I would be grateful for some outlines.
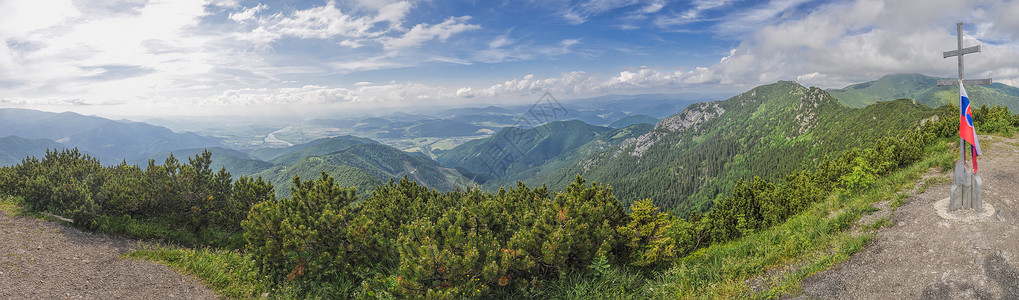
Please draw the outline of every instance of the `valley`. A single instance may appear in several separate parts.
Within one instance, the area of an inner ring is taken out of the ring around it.
[[[444,260],[464,259],[459,254],[464,229],[491,228],[479,234],[504,250],[486,252],[486,258],[501,261],[499,267],[463,265],[462,272],[496,272],[478,276],[490,283],[528,275],[516,284],[531,289],[553,278],[531,266],[539,262],[563,271],[574,266],[544,259],[558,256],[538,243],[551,235],[580,239],[632,256],[614,258],[622,271],[643,274],[639,266],[668,265],[704,268],[699,256],[740,244],[816,213],[812,207],[829,207],[836,200],[863,207],[869,200],[849,196],[895,180],[904,180],[899,173],[946,164],[955,110],[952,106],[929,107],[926,102],[896,97],[931,94],[923,85],[890,95],[862,84],[831,91],[780,80],[722,100],[700,101],[641,96],[563,101],[555,114],[534,123],[532,106],[445,109],[431,114],[390,113],[385,115],[265,123],[231,120],[229,125],[207,121],[190,132],[128,120],[118,121],[76,114],[0,109],[8,136],[0,140],[0,186],[7,195],[5,204],[69,216],[81,228],[145,239],[227,249],[244,249],[277,276],[292,276],[271,260],[289,261],[276,251],[289,251],[322,260],[328,270],[349,268],[305,248],[270,249],[284,244],[278,230],[303,243],[317,243],[308,228],[338,230],[322,251],[340,251],[358,260],[379,261],[384,267],[367,271],[378,276],[395,276],[382,270],[408,271],[395,260],[423,254],[408,251],[395,240],[417,247],[439,247]],[[1019,129],[1019,116],[997,106],[977,108],[975,119],[1000,134]],[[381,290],[402,295],[417,295],[413,288],[345,287],[342,294]],[[568,251],[592,264],[609,250],[580,247]],[[368,285],[381,284],[359,274],[329,275],[311,281],[359,280]],[[849,91],[859,99],[882,99],[861,107],[850,107],[837,96]],[[140,255],[175,255],[179,250],[158,247],[131,252]],[[860,216],[861,209],[853,209],[835,219],[815,222],[849,222]],[[645,236],[631,228],[648,221],[660,232]],[[664,293],[681,293],[706,287],[665,285]],[[805,248],[780,254],[799,259],[819,248]],[[638,237],[627,245],[613,239],[607,232]],[[548,232],[545,222],[579,227]],[[218,252],[202,252],[211,259],[237,259]],[[416,278],[414,283],[442,288],[442,284]],[[1019,100],[1003,97],[994,103],[1019,105]],[[889,74],[870,86],[905,76]],[[486,293],[512,293],[505,289],[488,287]],[[181,126],[184,121],[156,120],[162,124]],[[992,86],[984,94],[1009,92]],[[589,231],[588,222],[603,224],[595,231]],[[855,237],[835,243],[856,243]],[[906,77],[929,80],[920,74]]]
[[[1,0],[0,5],[0,299],[912,299],[1019,299],[1019,274],[1013,239],[1019,200],[1019,33],[1019,0],[922,1],[880,0],[626,0],[505,1],[319,0]]]
[[[472,107],[423,110],[419,113],[393,112],[377,116],[322,118],[304,120],[266,119],[264,123],[236,118],[182,120],[150,119],[155,125],[125,120],[119,121],[70,113],[54,113],[0,108],[6,143],[0,144],[0,163],[13,166],[26,156],[42,156],[47,149],[76,148],[109,164],[124,162],[144,167],[151,158],[157,165],[173,153],[179,158],[192,157],[207,148],[213,152],[213,164],[237,176],[262,176],[278,187],[279,196],[287,196],[292,177],[313,178],[323,170],[347,185],[358,186],[364,195],[380,183],[412,175],[411,171],[427,165],[414,179],[442,191],[476,186],[491,191],[520,182],[562,189],[578,175],[611,185],[624,205],[645,198],[680,215],[693,211],[704,212],[733,189],[732,182],[752,175],[775,181],[833,153],[865,145],[868,141],[896,135],[938,112],[930,106],[943,103],[935,78],[918,74],[891,74],[874,81],[836,89],[822,90],[785,82],[762,86],[723,101],[699,102],[683,95],[614,95],[554,103],[559,113],[535,122],[528,119],[536,105]],[[1019,106],[1016,89],[1001,84],[971,90],[989,104]],[[359,143],[379,144],[370,149],[346,148]],[[895,100],[904,97],[917,97],[923,101]],[[392,164],[384,159],[370,159],[374,155],[395,160]],[[887,92],[891,86],[897,87],[895,94]]]

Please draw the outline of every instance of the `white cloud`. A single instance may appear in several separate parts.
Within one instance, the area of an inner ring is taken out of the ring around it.
[[[264,4],[259,3],[259,4],[253,7],[245,9],[243,11],[235,13],[229,13],[229,19],[233,20],[239,23],[247,23],[247,21],[255,19],[255,14],[267,8],[268,6]]]
[[[703,15],[705,12],[715,10],[726,7],[737,0],[696,0],[690,3],[692,7],[689,8],[680,13],[665,14],[657,16],[654,21],[654,24],[659,27],[665,28],[669,28],[707,20]]]
[[[855,0],[824,5],[797,18],[775,19],[773,24],[762,26],[746,33],[747,37],[716,65],[706,67],[701,82],[726,84],[742,88],[784,80],[796,80],[806,84],[828,87],[840,87],[853,83],[871,80],[890,73],[921,73],[936,76],[955,76],[956,60],[942,58],[941,52],[956,48],[955,23],[959,18],[967,24],[966,45],[983,44],[983,52],[967,57],[967,77],[992,77],[998,82],[1019,84],[1019,77],[1014,66],[1019,65],[1019,47],[1007,27],[1011,20],[988,12],[1008,11],[1017,5],[1001,2]],[[781,2],[777,1],[769,4],[764,16],[776,16],[796,5],[797,1]],[[733,33],[738,32],[757,21],[743,21],[729,24]],[[974,36],[987,38],[998,42],[990,43],[977,40]]]
[[[800,5],[812,0],[772,0],[767,3],[747,10],[743,10],[732,13],[722,18],[723,21],[716,25],[718,33],[724,36],[734,36],[739,37],[756,30],[762,26],[767,24],[775,20],[783,14],[795,9]]]
[[[588,22],[590,18],[605,14],[622,9],[629,10],[623,19],[642,19],[647,17],[647,15],[657,13],[669,4],[664,0],[584,0],[574,4],[569,5],[560,11],[559,15],[570,24],[577,25]]]
[[[646,14],[656,13],[665,7],[667,3],[665,0],[653,0],[648,3],[638,11],[639,13]]]
[[[382,85],[361,84],[356,88],[352,89],[314,85],[306,85],[301,87],[285,88],[248,88],[228,90],[218,95],[204,98],[197,98],[193,100],[194,104],[200,106],[226,106],[301,105],[330,104],[354,102],[355,103],[403,103],[431,99],[452,98],[453,94],[443,93],[446,89],[418,83],[410,83],[395,83]]]
[[[4,93],[15,94],[41,102],[54,98],[72,98],[95,103],[151,99],[155,94],[170,92],[181,87],[179,79],[200,77],[212,69],[214,64],[225,59],[215,57],[218,50],[210,45],[208,37],[188,33],[206,13],[204,0],[186,1],[152,1],[134,9],[123,11],[108,11],[89,15],[77,13],[74,6],[64,1],[52,3],[40,2],[44,11],[38,11],[33,1],[22,3],[7,2],[1,5],[13,5],[0,10],[0,27],[4,34],[0,36],[0,79],[17,83],[14,88],[6,89]],[[4,22],[18,22],[12,25]]]
[[[358,37],[380,36],[381,32],[373,31],[374,23],[372,18],[364,17],[355,17],[344,13],[335,7],[335,2],[331,1],[326,5],[293,12],[289,17],[273,18],[261,21],[263,27],[268,31],[300,38],[316,38],[323,39],[335,36]]]
[[[364,45],[356,41],[350,40],[344,40],[339,43],[342,46],[348,47],[354,49],[359,48],[363,46]]]
[[[23,0],[21,1],[6,1],[0,2],[0,34],[0,38],[22,38],[34,31],[50,27],[80,16],[80,12],[76,9],[71,1],[67,0]]]
[[[383,41],[384,50],[392,50],[415,47],[419,46],[425,42],[435,39],[444,41],[454,34],[481,28],[480,26],[467,23],[471,18],[470,16],[463,16],[459,17],[450,17],[441,23],[433,25],[425,24],[417,24],[402,36],[398,38],[388,38]]]
[[[410,2],[404,1],[394,3],[386,4],[378,10],[378,14],[374,19],[375,22],[388,22],[392,28],[398,29],[402,29],[403,20],[406,15],[412,6]]]
[[[269,6],[260,4],[237,13],[231,13],[230,18],[240,23],[247,23],[252,20],[257,21],[257,26],[250,31],[238,34],[238,39],[264,45],[286,36],[290,36],[306,39],[326,39],[334,37],[363,38],[372,38],[381,36],[389,32],[402,30],[403,21],[412,6],[410,2],[403,1],[381,5],[374,8],[373,15],[365,15],[359,16],[340,10],[334,0],[330,0],[326,5],[297,10],[287,14],[280,12],[264,16],[257,15]],[[382,26],[383,22],[389,26]]]
[[[703,83],[702,77],[711,72],[704,68],[698,68],[690,71],[674,70],[665,71],[646,68],[642,68],[632,71],[622,71],[615,76],[605,78],[593,73],[579,71],[565,72],[556,77],[539,79],[532,75],[527,75],[521,78],[510,80],[477,90],[467,89],[473,95],[480,97],[514,97],[527,96],[549,92],[556,95],[569,96],[588,96],[609,93],[638,93],[650,91],[677,91],[683,84],[692,83]]]
[[[471,87],[467,87],[465,88],[461,88],[457,90],[456,95],[457,96],[463,98],[471,98],[475,96]]]

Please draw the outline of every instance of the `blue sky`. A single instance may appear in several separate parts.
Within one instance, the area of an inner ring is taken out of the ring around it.
[[[109,115],[205,115],[265,113],[325,113],[373,109],[406,110],[424,106],[531,102],[546,91],[564,100],[610,94],[671,93],[735,93],[784,79],[827,88],[875,79],[890,73],[916,72],[937,76],[953,76],[956,61],[941,58],[941,52],[954,47],[956,22],[966,22],[967,44],[984,44],[984,52],[968,58],[968,77],[990,77],[1007,84],[1019,84],[1018,3],[1001,1],[869,0],[842,1],[754,0],[421,1],[399,0],[360,1],[118,0],[4,0],[0,10],[0,107],[19,107]]]

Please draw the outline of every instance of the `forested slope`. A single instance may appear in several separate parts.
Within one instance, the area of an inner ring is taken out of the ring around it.
[[[657,205],[684,213],[691,210],[707,211],[716,199],[729,193],[737,180],[757,176],[770,181],[780,180],[792,172],[813,166],[827,154],[862,146],[886,136],[897,136],[906,130],[916,128],[922,119],[935,115],[935,110],[906,99],[880,103],[859,109],[845,107],[823,90],[804,87],[794,82],[784,81],[759,87],[727,100],[694,104],[680,113],[659,122],[652,131],[639,137],[624,141],[617,147],[591,155],[555,173],[524,181],[533,184],[546,181],[553,188],[562,188],[577,175],[612,186],[618,198],[625,204],[648,197]]]
[[[513,175],[519,172],[539,166],[559,155],[584,145],[606,132],[612,131],[612,128],[590,125],[578,120],[557,121],[533,128],[506,127],[488,138],[470,141],[443,153],[436,159],[442,164],[455,167],[474,178],[480,183]]]

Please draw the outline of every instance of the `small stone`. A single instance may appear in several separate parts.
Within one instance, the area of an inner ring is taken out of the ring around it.
[[[995,214],[999,221],[1005,221],[1004,214],[1003,216],[1003,211],[999,209],[1000,210],[996,210]]]

